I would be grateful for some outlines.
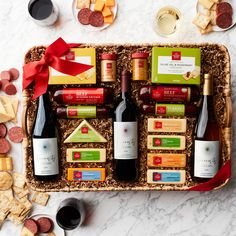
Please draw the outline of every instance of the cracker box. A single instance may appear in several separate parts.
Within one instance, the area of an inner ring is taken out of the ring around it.
[[[169,84],[179,84],[200,85],[200,74],[201,52],[199,48],[175,48],[167,47],[169,48],[159,47],[153,47],[152,50],[152,83]]]
[[[76,62],[94,66],[94,67],[76,76],[70,76],[62,73],[52,68],[50,68],[49,84],[53,84],[51,85],[58,84],[96,84],[96,55],[95,48],[72,48],[66,55],[62,57],[62,59],[69,60]]]

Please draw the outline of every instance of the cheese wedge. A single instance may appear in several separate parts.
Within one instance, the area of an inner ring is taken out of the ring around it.
[[[107,140],[100,134],[85,120],[83,120],[80,124],[69,136],[64,142],[65,143],[75,143],[80,142],[84,143],[103,142],[107,142]]]
[[[111,16],[104,17],[104,23],[111,24],[113,23],[113,14],[109,15]]]
[[[105,0],[105,6],[110,7],[116,6],[115,5],[115,0]]]
[[[94,7],[94,11],[102,11],[105,4],[106,3],[102,0],[96,0],[95,6]]]

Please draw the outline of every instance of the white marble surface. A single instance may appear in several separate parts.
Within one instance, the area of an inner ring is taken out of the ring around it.
[[[231,55],[232,66],[233,105],[236,109],[236,47],[235,43],[236,33],[236,28],[226,32],[212,34],[205,36],[200,36],[191,21],[195,13],[196,0],[119,0],[119,10],[117,19],[111,27],[101,32],[84,32],[74,20],[71,9],[72,0],[55,0],[60,10],[60,21],[55,27],[43,28],[35,25],[28,16],[27,9],[28,0],[0,0],[0,70],[7,69],[14,66],[21,69],[25,52],[33,45],[49,44],[59,37],[63,37],[68,42],[105,43],[112,43],[177,42],[186,42],[190,43],[201,42],[216,42],[225,44],[228,48]],[[54,214],[60,201],[71,196],[85,199],[89,204],[88,218],[85,226],[72,231],[68,235],[104,236],[108,235],[121,236],[125,235],[134,236],[148,235],[173,236],[236,236],[236,162],[234,158],[236,154],[236,138],[234,134],[233,162],[232,181],[222,190],[204,193],[194,192],[119,192],[87,193],[57,193],[51,194],[51,198],[47,207],[35,207],[33,213],[46,213]],[[152,28],[153,17],[158,8],[165,5],[172,5],[178,7],[182,13],[182,26],[179,33],[169,38],[163,38],[156,35]],[[16,170],[23,171],[21,145],[14,145],[12,153]],[[19,235],[20,228],[7,221],[0,231],[1,236],[10,235]],[[18,80],[18,90],[21,91],[21,80]],[[18,115],[20,120],[21,108]],[[234,120],[234,129],[236,126],[236,121]]]

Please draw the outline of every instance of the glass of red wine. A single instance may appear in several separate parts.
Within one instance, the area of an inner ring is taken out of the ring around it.
[[[53,4],[51,0],[30,0],[28,6],[28,10],[29,14],[35,23],[42,26],[48,26],[52,25],[57,21],[59,13],[57,6],[54,4]]]
[[[66,199],[61,202],[57,211],[56,218],[57,223],[62,229],[67,230],[72,230],[79,226],[80,226],[83,224],[85,217],[85,206],[83,201],[76,198],[70,198]]]

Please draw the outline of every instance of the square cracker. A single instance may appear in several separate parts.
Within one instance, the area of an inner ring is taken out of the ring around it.
[[[211,23],[212,25],[216,25],[216,11],[210,11],[209,14],[210,20],[211,18]]]
[[[47,203],[50,196],[49,194],[42,192],[35,192],[32,199],[32,202],[34,202],[40,205],[45,206],[46,206]]]
[[[76,7],[77,9],[90,8],[90,0],[77,0],[76,5]]]
[[[0,212],[0,227],[1,227],[3,223],[7,216],[7,213],[5,213],[1,211]]]
[[[214,4],[214,2],[210,0],[199,0],[199,2],[204,8],[211,9],[211,8]]]
[[[26,184],[24,188],[19,188],[15,186],[13,188],[14,192],[18,198],[22,198],[28,195],[29,193],[28,186],[27,188]]]
[[[195,25],[202,29],[206,29],[208,25],[209,24],[211,19],[210,18],[210,17],[204,15],[199,13],[194,19],[193,22]]]
[[[13,186],[15,186],[19,188],[24,188],[25,184],[25,178],[22,174],[18,173],[17,174],[16,172],[12,174],[13,180]]]
[[[15,215],[18,216],[20,216],[23,211],[25,210],[25,206],[21,203],[14,199],[14,201],[13,199],[10,203],[11,208],[10,206],[10,212]]]
[[[25,215],[23,216],[19,216],[15,215],[12,213],[11,213],[7,215],[7,219],[8,219],[13,223],[16,225],[22,224],[26,217]]]
[[[13,193],[11,188],[7,190],[1,190],[0,192],[0,196],[4,196],[8,198],[9,200],[13,200],[14,196],[13,198]]]
[[[6,196],[2,195],[0,197],[0,210],[4,213],[8,213],[11,207],[10,205],[10,201]]]
[[[199,28],[200,32],[202,35],[207,34],[213,31],[212,25],[210,24],[209,24],[206,29],[203,29]]]

